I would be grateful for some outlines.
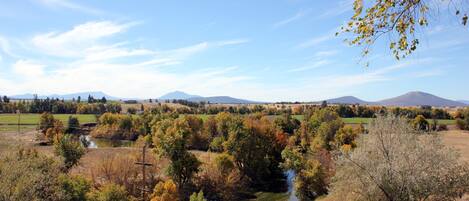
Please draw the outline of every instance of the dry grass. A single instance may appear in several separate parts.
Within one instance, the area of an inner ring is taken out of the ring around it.
[[[455,130],[448,130],[450,131],[445,131],[441,132],[444,144],[456,150],[460,153],[461,159],[469,163],[469,131]]]

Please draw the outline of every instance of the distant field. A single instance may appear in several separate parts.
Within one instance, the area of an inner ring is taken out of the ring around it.
[[[18,114],[0,114],[0,131],[16,130],[18,122]],[[78,118],[81,124],[88,123],[95,123],[96,119],[95,115],[91,114],[54,114],[54,117],[62,121],[66,126],[69,116],[74,116]],[[25,126],[37,125],[40,118],[40,114],[21,114],[20,121],[20,125]],[[343,118],[343,121],[347,124],[356,124],[365,123],[365,124],[370,122],[372,118]],[[438,120],[438,124],[455,125],[455,120]],[[210,116],[215,116],[213,115],[200,114],[199,117],[205,120]],[[293,117],[301,121],[304,118],[303,115],[293,115]],[[276,117],[275,115],[270,115],[272,119]],[[431,119],[427,120],[431,123]]]
[[[89,114],[54,114],[55,118],[60,120],[66,125],[68,121],[69,116],[76,116],[81,124],[88,123],[95,123],[96,121],[95,115]],[[41,114],[21,114],[20,119],[20,125],[36,125],[39,123],[40,115]],[[16,114],[0,114],[0,125],[4,126],[5,125],[17,125],[18,123],[18,115]]]

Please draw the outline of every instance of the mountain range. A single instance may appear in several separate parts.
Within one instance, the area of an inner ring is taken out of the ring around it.
[[[424,105],[444,107],[452,107],[469,106],[469,101],[462,100],[458,101],[450,100],[427,93],[418,91],[413,91],[399,96],[378,101],[368,101],[357,98],[353,96],[346,96],[325,100],[327,102],[333,104],[349,104],[372,105],[395,106],[420,106]],[[167,100],[180,99],[195,102],[201,102],[201,101],[213,103],[226,104],[248,104],[263,103],[255,101],[236,98],[228,96],[216,96],[204,97],[202,96],[189,94],[181,91],[174,91],[157,98],[161,100]],[[109,100],[128,100],[131,98],[122,98],[111,96],[103,92],[97,91],[90,92],[85,92],[66,94],[37,95],[39,99],[44,99],[48,97],[68,100],[75,99],[79,96],[84,100],[90,95],[96,98],[100,98],[105,97]],[[9,96],[13,99],[33,99],[35,94],[23,94],[19,95]]]
[[[372,105],[395,106],[422,106],[424,105],[440,107],[456,107],[465,106],[469,105],[469,102],[460,101],[456,101],[443,98],[428,93],[417,91],[413,91],[399,96],[374,102],[366,101],[360,99],[353,96],[347,96],[331,99],[325,100],[326,102],[334,104],[353,104]]]
[[[92,91],[90,92],[85,92],[75,93],[65,94],[59,95],[61,94],[42,95],[38,95],[38,99],[54,98],[54,99],[58,98],[59,99],[70,100],[75,98],[76,100],[79,96],[83,100],[87,99],[89,95],[97,99],[100,98],[104,97],[108,100],[119,100],[122,98],[111,96],[100,91]],[[17,99],[33,99],[35,95],[36,94],[32,94],[28,93],[27,94],[15,95],[10,97],[10,98]]]
[[[206,102],[222,104],[248,104],[261,103],[259,102],[235,98],[228,96],[219,96],[203,97],[203,96],[187,94],[187,93],[179,91],[175,91],[166,94],[160,97],[159,99],[164,100],[170,100],[177,99],[186,100],[194,102]]]

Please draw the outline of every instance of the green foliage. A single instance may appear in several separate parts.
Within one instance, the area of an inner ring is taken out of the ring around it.
[[[59,182],[67,197],[67,198],[63,200],[72,201],[82,201],[86,200],[86,195],[91,189],[91,182],[84,178],[80,176],[71,176],[61,175],[59,178]]]
[[[174,120],[170,119],[162,120],[155,125],[153,129],[153,143],[155,147],[154,149],[158,156],[160,157],[168,158],[170,162],[167,172],[170,177],[175,181],[179,188],[181,188],[190,181],[194,174],[198,172],[201,164],[195,156],[195,155],[187,151],[188,146],[187,143],[191,131],[188,122],[181,118]]]
[[[49,128],[53,128],[55,120],[53,115],[47,112],[45,112],[41,114],[39,122],[39,131],[40,129],[42,133],[45,134]]]
[[[215,158],[215,163],[218,170],[220,170],[221,173],[225,175],[231,172],[234,168],[233,157],[228,154],[224,153],[219,155]]]
[[[305,168],[298,172],[295,178],[294,186],[296,190],[296,196],[301,200],[313,200],[319,197],[319,196],[327,194],[327,189],[328,185],[326,182],[326,175],[322,167],[320,162],[316,160],[306,160],[305,163]]]
[[[341,128],[337,131],[335,138],[335,143],[338,148],[342,147],[344,145],[348,145],[352,147],[350,148],[354,148],[356,147],[356,143],[355,140],[361,132],[360,129],[354,129],[350,126],[346,126]]]
[[[461,16],[459,8],[465,3],[458,4],[448,1],[442,1],[431,7],[431,1],[427,0],[409,1],[397,1],[393,0],[368,2],[365,4],[363,0],[354,0],[353,9],[354,7],[354,14],[351,19],[346,25],[342,27],[342,32],[353,33],[354,36],[348,42],[352,45],[364,46],[362,54],[365,56],[370,52],[370,46],[374,44],[379,38],[385,35],[389,36],[389,48],[397,60],[405,57],[415,51],[419,44],[419,40],[416,36],[416,31],[420,28],[428,26],[429,12],[431,9],[435,9],[435,12],[442,12],[437,9],[446,9],[455,11],[457,16]],[[462,17],[462,24],[466,26],[467,18],[467,13]]]
[[[210,150],[216,152],[223,152],[224,148],[223,143],[226,141],[224,137],[222,136],[217,137],[213,138],[213,139],[210,144]]]
[[[116,114],[112,113],[105,113],[99,117],[98,121],[98,125],[91,133],[92,136],[98,138],[104,138],[122,140],[124,139],[129,140],[136,140],[140,134],[145,134],[145,129],[141,119],[138,117],[135,118],[129,115]]]
[[[429,122],[421,115],[418,115],[412,122],[413,127],[418,130],[423,131],[428,131],[430,128]]]
[[[229,137],[224,145],[226,152],[233,156],[234,162],[235,164],[242,174],[248,176],[254,185],[262,188],[270,185],[276,174],[280,173],[279,164],[281,157],[281,152],[284,147],[276,145],[278,144],[276,137],[276,127],[266,118],[259,119],[252,117],[246,117],[242,125],[237,125],[230,129]]]
[[[201,191],[199,191],[199,193],[194,192],[190,197],[190,201],[206,201],[208,200],[204,198],[204,193]]]
[[[9,200],[13,201],[34,200],[48,201],[65,200],[67,199],[66,192],[62,188],[58,178],[60,171],[60,167],[58,163],[51,158],[40,155],[35,151],[31,150],[24,150],[22,149],[16,153],[0,158],[0,200]]]
[[[68,124],[66,129],[66,133],[74,133],[78,131],[80,126],[80,124],[78,118],[73,116],[69,116],[68,120]]]
[[[131,201],[130,197],[124,187],[114,184],[107,184],[99,188],[99,190],[94,190],[87,194],[87,200],[90,201]]]
[[[64,135],[64,136],[57,138],[54,143],[54,148],[55,154],[62,157],[64,163],[64,167],[67,172],[71,167],[72,167],[78,163],[80,159],[85,153],[85,149],[82,144],[78,139],[74,138],[70,135]]]
[[[290,116],[292,115],[286,114],[283,115],[278,117],[274,120],[274,124],[284,132],[289,134],[293,134],[295,130],[299,128],[301,123],[301,122],[296,119],[295,119]]]

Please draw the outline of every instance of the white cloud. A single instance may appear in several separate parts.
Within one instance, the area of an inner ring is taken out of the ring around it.
[[[241,39],[237,39],[231,40],[221,41],[217,42],[217,45],[220,46],[233,45],[237,45],[247,43],[251,40],[243,38]]]
[[[23,76],[29,79],[36,77],[39,77],[44,75],[44,68],[45,66],[39,63],[33,61],[27,60],[20,60],[13,64],[13,71],[19,75],[19,76],[23,77]]]
[[[326,51],[320,51],[315,53],[314,56],[315,57],[320,57],[318,58],[333,56],[337,54],[339,52],[336,50],[328,50]]]
[[[63,33],[51,32],[44,34],[38,35],[32,38],[32,42],[35,47],[39,49],[44,51],[49,54],[57,56],[61,56],[76,57],[82,55],[82,50],[95,44],[99,40],[105,37],[108,37],[113,35],[124,31],[136,23],[119,24],[114,22],[108,21],[98,21],[96,22],[89,22],[75,26],[72,30]]]
[[[320,36],[319,36],[312,38],[311,39],[299,44],[297,47],[302,48],[307,48],[315,46],[327,41],[328,41],[334,38],[334,34],[330,33],[328,33],[328,34]]]
[[[319,20],[320,18],[324,18],[336,16],[340,15],[352,10],[353,6],[353,1],[355,0],[340,0],[342,1],[338,1],[338,5],[332,8],[328,8],[325,12],[318,16]]]
[[[38,2],[46,6],[53,8],[64,8],[77,11],[86,13],[91,14],[98,15],[103,13],[102,11],[97,9],[85,6],[75,3],[74,3],[69,0],[38,0]]]
[[[280,21],[276,22],[273,26],[274,28],[278,28],[280,27],[288,24],[298,20],[302,18],[307,15],[310,11],[311,10],[304,11],[306,10],[300,10],[294,15],[290,17]]]
[[[297,72],[309,70],[313,69],[318,68],[331,63],[330,61],[326,60],[319,60],[314,62],[310,65],[307,65],[302,67],[296,68],[289,70],[289,72]]]
[[[99,90],[120,97],[139,97],[144,98],[155,97],[172,90],[185,90],[199,92],[206,95],[210,92],[225,92],[220,86],[231,86],[235,88],[240,83],[251,79],[253,77],[234,75],[237,66],[209,69],[202,71],[169,71],[161,67],[181,64],[192,56],[209,49],[241,44],[249,42],[249,39],[237,39],[217,41],[206,41],[183,47],[165,50],[156,50],[140,47],[141,45],[126,41],[122,42],[115,41],[115,35],[123,32],[134,23],[123,24],[107,21],[91,22],[75,26],[71,30],[62,32],[54,32],[37,35],[32,38],[32,45],[26,46],[28,50],[40,56],[34,58],[18,60],[12,67],[13,75],[0,74],[0,91],[11,94],[28,93],[48,94],[55,93],[67,93],[94,90]]]

